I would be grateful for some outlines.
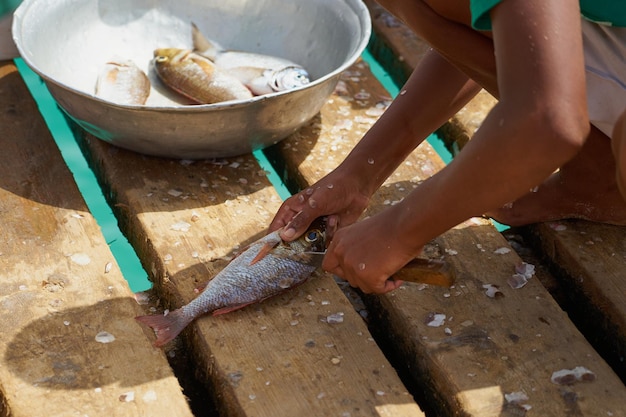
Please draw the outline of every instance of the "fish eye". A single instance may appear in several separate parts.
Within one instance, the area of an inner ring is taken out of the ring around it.
[[[305,237],[306,242],[310,243],[315,242],[319,239],[320,231],[318,230],[312,230],[308,232]]]

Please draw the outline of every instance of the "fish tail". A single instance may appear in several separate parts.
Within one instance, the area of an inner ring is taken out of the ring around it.
[[[195,52],[213,61],[217,56],[223,49],[220,45],[215,42],[213,42],[206,38],[195,24],[192,21],[192,39]]]
[[[136,320],[150,327],[155,331],[157,338],[153,345],[156,347],[161,347],[176,337],[190,322],[194,318],[190,318],[183,314],[182,309],[178,309],[166,315],[148,315],[135,317]]]

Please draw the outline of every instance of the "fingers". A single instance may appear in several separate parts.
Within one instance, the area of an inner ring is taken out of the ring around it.
[[[369,277],[362,277],[352,269],[344,269],[337,261],[332,252],[328,252],[321,267],[326,271],[333,274],[347,281],[352,288],[359,288],[364,294],[384,294],[395,290],[402,286],[404,282],[400,280],[394,280],[384,276],[373,279]],[[346,270],[351,271],[351,273],[346,273]]]
[[[328,208],[318,203],[314,194],[316,189],[312,188],[308,188],[291,197],[284,203],[276,217],[280,216],[280,220],[275,219],[276,224],[284,223],[284,229],[281,233],[282,240],[290,241],[295,239],[302,235],[316,218],[328,213],[323,212]]]

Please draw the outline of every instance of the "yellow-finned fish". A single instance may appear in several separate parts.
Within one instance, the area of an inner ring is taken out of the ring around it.
[[[97,79],[95,91],[96,96],[101,98],[118,104],[137,105],[144,105],[150,93],[150,82],[146,74],[130,60],[111,60],[104,65]]]
[[[173,48],[163,48],[154,50],[154,67],[161,81],[170,88],[200,104],[209,104],[233,100],[244,100],[254,97],[249,89],[236,78],[219,68],[208,59],[195,53],[190,50]]]
[[[209,40],[203,35],[196,25],[192,23],[192,38],[195,52],[209,59],[219,67],[226,70],[233,76],[237,78],[256,95],[260,95],[293,89],[310,83],[310,77],[307,71],[301,66],[286,59],[262,54],[224,49],[217,43]]]
[[[243,252],[236,257],[220,272],[210,280],[200,295],[188,304],[165,315],[152,315],[135,317],[138,321],[153,328],[157,336],[155,346],[163,346],[179,334],[188,324],[199,316],[209,313],[215,315],[227,313],[276,295],[305,282],[321,263],[322,258],[318,255],[324,252],[326,247],[326,218],[317,218],[300,238],[291,242],[283,242],[279,235],[279,231],[275,231],[254,242]]]

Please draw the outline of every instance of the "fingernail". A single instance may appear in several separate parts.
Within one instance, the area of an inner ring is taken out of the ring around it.
[[[294,228],[286,228],[282,233],[282,237],[288,239],[294,237],[296,232]]]

